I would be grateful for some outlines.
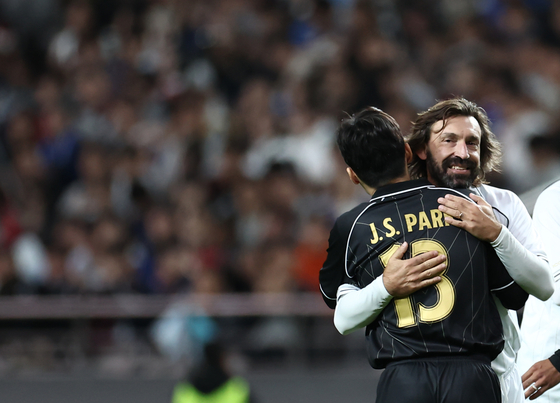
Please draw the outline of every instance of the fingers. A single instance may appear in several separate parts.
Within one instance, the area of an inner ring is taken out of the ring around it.
[[[405,297],[422,288],[438,283],[442,278],[438,276],[446,269],[446,256],[434,251],[425,252],[411,259],[402,259],[402,255],[409,245],[403,244],[397,250],[389,260],[384,272],[383,278],[383,282],[389,294],[395,297]]]
[[[538,398],[540,396],[547,390],[548,390],[548,387],[540,387],[533,393],[529,395],[529,400],[534,400]]]
[[[446,256],[435,251],[430,251],[421,254],[413,258],[409,259],[409,274],[413,280],[422,284],[426,279],[430,279],[442,273],[446,268],[447,264],[446,260],[447,260]],[[440,281],[438,280],[434,282]]]
[[[409,258],[409,262],[411,266],[419,266],[424,265],[420,268],[424,270],[442,262],[438,258],[438,256],[444,256],[435,251],[428,251],[421,254],[410,259]],[[436,259],[440,261],[434,261],[431,259]]]
[[[523,385],[524,393],[526,399],[538,392],[538,386],[536,390],[533,386],[532,388],[531,385],[534,383],[532,382],[531,382],[527,384],[527,386]]]
[[[443,197],[438,198],[439,203],[451,208],[456,209],[460,209],[466,206],[467,204],[465,203],[471,203],[465,199],[466,198],[456,196],[449,194],[448,194]]]
[[[441,281],[441,277],[439,276],[435,276],[422,281],[419,284],[418,290],[419,289],[429,286],[434,285]]]
[[[467,210],[467,206],[463,204],[464,200],[460,200],[456,197],[451,195],[446,195],[446,198],[438,198],[438,203],[440,203],[438,209],[447,215],[446,220],[447,222],[447,218],[462,219],[463,213]],[[458,201],[451,200],[447,197],[453,197]]]
[[[456,227],[466,229],[465,224],[463,220],[464,219],[464,215],[460,220],[458,217],[454,217],[450,215],[446,215],[444,218],[445,222]]]
[[[551,387],[550,380],[547,376],[542,367],[543,360],[534,364],[527,372],[523,374],[521,378],[524,391],[525,398],[528,399],[533,400],[537,398]]]
[[[404,257],[404,253],[405,254],[408,247],[408,243],[407,242],[403,242],[399,247],[393,254],[390,259],[391,260],[396,260],[394,259],[400,260]]]
[[[524,390],[525,389],[526,389],[528,385],[530,385],[529,379],[530,379],[534,370],[534,364],[532,367],[523,374],[521,378]]]
[[[542,390],[536,390],[536,391],[531,388],[525,392],[525,398],[530,400],[534,400],[535,399],[542,394],[541,391]]]
[[[530,387],[531,384],[537,380],[538,376],[536,370],[537,372],[537,364],[535,364],[528,369],[521,377],[523,389],[525,390]]]
[[[541,392],[536,384],[536,380],[535,373],[534,373],[531,368],[529,371],[522,376],[522,380],[523,388],[525,392],[524,393],[526,399],[532,397],[534,397],[536,393]]]
[[[430,277],[435,277],[442,274],[446,269],[447,268],[447,264],[446,261],[443,261],[445,262],[439,264],[428,271],[427,276]],[[444,259],[445,260],[445,257],[443,257]]]
[[[441,254],[426,261],[420,266],[420,270],[427,272],[427,274],[431,276],[441,273],[446,267],[446,256]]]
[[[407,260],[407,265],[410,267],[417,267],[417,270],[424,271],[433,267],[445,261],[445,256],[440,254],[436,251],[428,251],[412,258]],[[393,254],[389,260],[403,260],[404,255],[408,247],[408,243],[404,242]]]
[[[420,287],[418,288],[426,287],[424,286],[434,284],[442,280],[439,276],[444,272],[447,266],[446,260],[446,256],[440,254],[420,264],[413,266],[410,274],[414,281],[418,283]],[[424,253],[425,256],[428,253]]]
[[[470,193],[469,196],[471,199],[475,201],[478,205],[482,206],[486,206],[491,207],[491,205],[483,198],[473,193]]]
[[[537,386],[537,382],[533,382],[529,386],[525,391],[525,399],[529,398],[529,400],[533,400],[539,397],[540,396],[549,389],[549,387],[545,385],[546,386]]]
[[[522,375],[521,376],[521,381],[523,384],[523,389],[527,389],[527,387],[531,384],[532,380],[530,380],[534,373],[536,368],[535,369],[536,364],[534,364]]]
[[[459,204],[456,202],[447,198],[447,194],[446,197],[442,197],[438,198],[438,204],[439,202],[441,206],[445,206],[446,208],[451,209],[458,210],[459,208]]]

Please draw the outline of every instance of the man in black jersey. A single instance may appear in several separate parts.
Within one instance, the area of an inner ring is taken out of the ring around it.
[[[413,156],[393,118],[378,109],[369,108],[342,122],[337,134],[337,142],[345,162],[350,179],[372,195],[370,202],[362,204],[338,218],[331,232],[327,259],[320,273],[320,282],[325,302],[333,308],[337,298],[359,298],[367,293],[349,292],[373,287],[387,295],[381,311],[370,314],[375,320],[364,316],[369,361],[374,368],[385,368],[378,385],[377,402],[501,402],[498,380],[489,363],[498,355],[503,346],[501,320],[490,293],[492,288],[505,305],[514,308],[522,305],[528,296],[511,279],[489,245],[464,231],[446,223],[443,213],[438,210],[438,199],[453,191],[435,187],[425,180],[410,181],[406,164]],[[392,295],[383,275],[384,268],[406,252],[410,260],[422,258],[432,268],[423,272],[424,279],[434,284],[408,296]],[[458,197],[469,199],[461,193],[455,192]]]

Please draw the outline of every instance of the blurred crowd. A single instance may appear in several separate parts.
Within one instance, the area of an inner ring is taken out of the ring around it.
[[[119,0],[0,0],[0,294],[239,292],[277,292],[318,291],[317,273],[325,258],[328,234],[334,218],[368,196],[346,178],[345,167],[333,142],[339,119],[371,104],[395,116],[406,134],[416,113],[449,96],[461,95],[487,109],[493,129],[505,149],[501,174],[490,175],[491,183],[520,193],[560,174],[560,3],[548,0]]]

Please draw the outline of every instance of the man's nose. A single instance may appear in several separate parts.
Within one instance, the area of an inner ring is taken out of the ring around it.
[[[461,158],[462,159],[467,159],[470,157],[468,149],[466,142],[462,141],[460,141],[456,143],[455,154],[456,156]]]

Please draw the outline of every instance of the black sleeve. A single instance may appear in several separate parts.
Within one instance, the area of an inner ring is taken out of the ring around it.
[[[486,253],[489,266],[488,272],[490,289],[495,296],[499,299],[504,307],[508,309],[517,310],[523,307],[528,298],[529,294],[520,287],[511,277],[495,252],[491,245],[487,244],[484,246],[487,248]]]
[[[556,351],[549,359],[558,372],[560,372],[560,349]]]
[[[347,236],[342,235],[349,231],[340,231],[342,220],[338,218],[330,233],[326,260],[319,272],[319,281],[321,293],[326,304],[333,309],[336,307],[336,295],[339,286],[348,281],[345,270],[345,255]]]

